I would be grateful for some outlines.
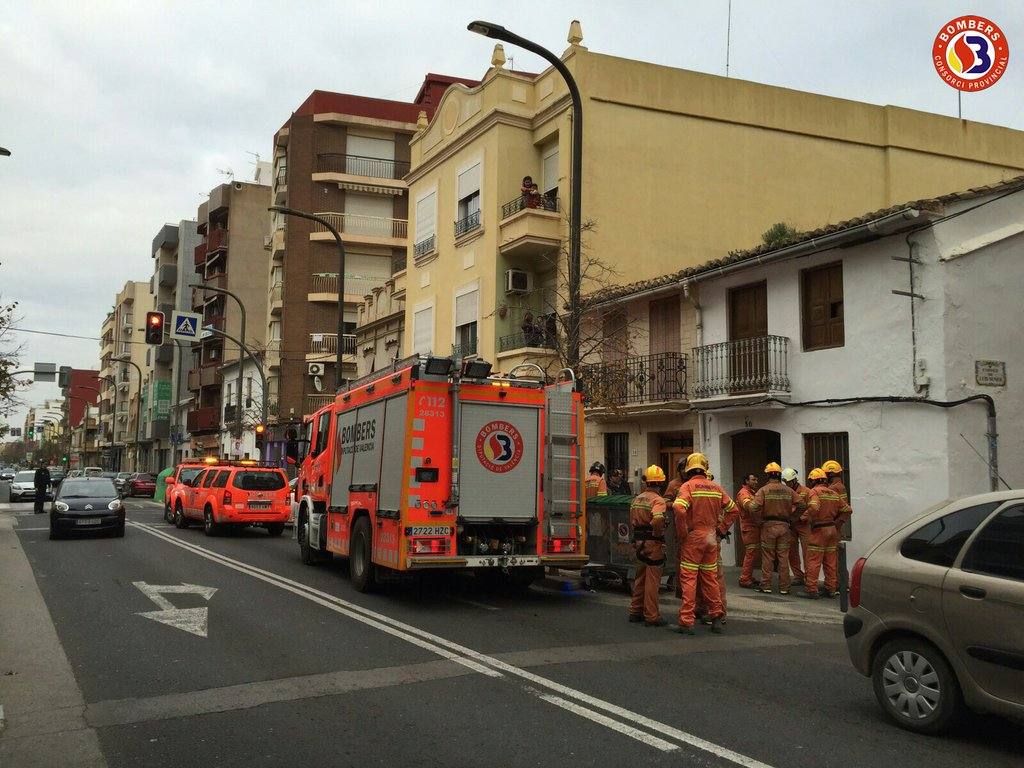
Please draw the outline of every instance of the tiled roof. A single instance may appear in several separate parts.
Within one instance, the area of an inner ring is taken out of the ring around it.
[[[945,206],[955,202],[969,200],[1002,191],[1010,192],[1015,188],[1024,188],[1024,174],[1004,181],[959,191],[936,197],[907,202],[832,224],[825,225],[814,230],[797,233],[785,240],[768,245],[762,244],[748,249],[729,252],[726,256],[712,260],[665,275],[625,285],[609,287],[584,297],[584,304],[604,303],[673,284],[700,274],[806,242],[890,216],[905,210],[916,210],[943,214]]]

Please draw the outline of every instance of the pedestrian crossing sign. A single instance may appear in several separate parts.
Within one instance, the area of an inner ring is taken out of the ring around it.
[[[202,315],[198,313],[175,311],[172,314],[171,330],[170,335],[172,338],[184,341],[198,341],[200,338],[199,332]]]

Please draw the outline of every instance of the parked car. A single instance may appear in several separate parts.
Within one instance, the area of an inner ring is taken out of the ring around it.
[[[173,495],[174,522],[177,528],[186,528],[193,522],[200,522],[208,536],[214,536],[229,528],[253,525],[264,527],[272,537],[280,535],[291,512],[287,477],[281,469],[252,460],[218,462],[208,466],[189,483],[174,486]]]
[[[202,462],[194,463],[184,462],[176,467],[174,473],[164,478],[165,486],[165,502],[164,517],[167,523],[174,523],[173,502],[176,492],[180,497],[180,490],[190,485],[197,475],[201,473],[209,464]]]
[[[76,469],[77,470],[72,470],[68,473],[67,477],[71,478],[83,476],[83,471]]]
[[[55,489],[59,486],[60,482],[64,480],[66,476],[66,470],[62,467],[49,467],[51,479],[51,486]]]
[[[147,473],[134,473],[124,482],[123,489],[123,495],[128,496],[144,496],[153,497],[155,493],[156,483],[156,479],[154,475]]]
[[[16,473],[15,469],[11,467],[0,468],[0,481],[7,481],[9,482],[13,480]]]
[[[92,466],[84,468],[84,476],[86,477],[101,476],[104,471],[101,467]]]
[[[916,732],[934,734],[946,728],[964,708],[1024,719],[1024,502],[1024,490],[985,494],[939,504],[886,537],[854,565],[851,573],[850,608],[843,621],[851,660],[858,671],[872,679],[875,695],[883,711],[897,725]]]
[[[125,482],[131,477],[132,473],[126,472],[117,473],[114,479],[114,483],[116,488],[119,492],[123,492]]]
[[[111,479],[102,477],[73,478],[63,482],[51,507],[49,539],[59,539],[72,532],[109,531],[122,538],[125,531],[125,513],[124,506]]]
[[[35,476],[35,470],[25,470],[17,472],[11,484],[10,497],[11,502],[29,500],[35,500],[36,496],[36,492],[34,480]],[[46,489],[46,500],[54,497],[51,489]]]

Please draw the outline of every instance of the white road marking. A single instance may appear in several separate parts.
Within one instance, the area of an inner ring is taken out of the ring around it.
[[[15,530],[24,532],[31,531],[39,532],[51,530],[47,527],[24,527],[18,526]]]
[[[202,637],[208,637],[208,608],[204,606],[195,608],[177,608],[161,594],[199,594],[208,602],[218,589],[191,584],[171,585],[152,585],[139,581],[132,584],[162,610],[136,613],[141,616]]]
[[[468,666],[478,661],[478,671],[491,676],[501,676],[501,672],[517,677],[588,706],[614,715],[625,721],[635,724],[745,768],[773,768],[770,765],[650,718],[530,672],[408,624],[342,599],[317,589],[155,530],[144,524],[130,523],[134,526],[183,549],[291,592],[421,647]]]
[[[558,696],[539,692],[534,693],[543,700],[567,710],[579,716],[590,720],[665,752],[676,751],[680,748],[674,744],[601,714],[595,712]]]

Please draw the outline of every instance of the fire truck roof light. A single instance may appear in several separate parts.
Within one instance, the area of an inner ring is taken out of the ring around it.
[[[429,375],[447,376],[451,372],[454,362],[451,358],[444,358],[428,357],[425,366],[425,372]]]
[[[462,376],[468,378],[483,379],[488,377],[492,369],[492,363],[482,360],[468,360],[463,363],[462,370]]]
[[[208,464],[212,464],[217,463],[218,459],[212,456],[208,456],[203,459],[204,463]]]

